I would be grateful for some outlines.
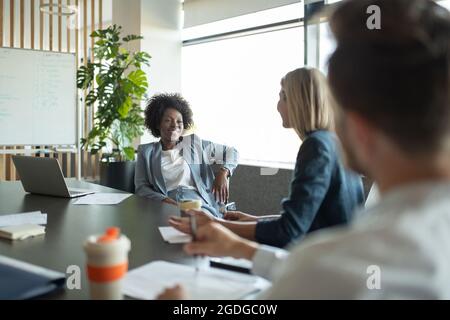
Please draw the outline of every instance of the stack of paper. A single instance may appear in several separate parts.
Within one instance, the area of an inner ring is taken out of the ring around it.
[[[18,214],[0,215],[0,237],[1,237],[13,240],[21,240],[38,235],[45,234],[45,227],[40,225],[47,225],[47,214],[44,214],[39,211],[34,212],[24,213]]]
[[[45,225],[47,224],[47,214],[44,214],[39,211],[34,211],[36,212],[22,213],[16,214],[0,215],[0,227],[4,227],[20,225],[26,224]]]
[[[257,292],[270,286],[269,282],[259,277],[212,268],[202,269],[197,272],[195,267],[171,263],[163,261],[156,261],[133,270],[128,273],[124,280],[123,287],[123,293],[130,297],[141,299],[154,299],[167,288],[172,287],[177,284],[184,286],[190,299],[199,300],[206,300],[213,299],[224,300],[239,299],[244,298],[250,294]]]

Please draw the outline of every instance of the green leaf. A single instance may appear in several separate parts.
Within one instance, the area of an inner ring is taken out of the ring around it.
[[[147,81],[147,77],[145,72],[139,69],[130,73],[127,78],[136,86],[141,88],[145,88],[146,89],[148,85]]]
[[[77,74],[77,87],[80,89],[87,89],[91,84],[93,80],[94,76],[94,65],[90,64],[86,65],[88,66],[82,66],[78,69]]]
[[[134,35],[129,35],[127,36],[122,39],[124,42],[128,42],[136,40],[140,40],[144,38],[142,36]]]
[[[101,47],[105,45],[107,43],[105,39],[104,41],[103,39],[101,40],[97,40],[99,41],[95,42],[95,44],[97,47]]]
[[[134,54],[134,58],[137,62],[146,64],[147,66],[149,63],[149,59],[150,61],[151,57],[148,53],[144,52],[138,52]]]
[[[100,131],[98,127],[94,127],[89,133],[88,135],[88,139],[91,140],[95,139],[100,133]]]
[[[96,82],[98,86],[102,86],[104,83],[104,79],[103,81],[102,76],[101,74],[97,74],[96,78]]]
[[[90,37],[101,37],[101,33],[100,30],[99,30],[92,32],[90,35]]]
[[[120,54],[126,56],[124,55],[128,55],[129,53],[129,51],[128,50],[124,48],[120,48],[119,51]]]
[[[91,90],[86,97],[86,105],[90,106],[91,105],[95,103],[97,99],[97,95],[95,91],[96,90]]]
[[[125,118],[128,114],[128,113],[132,106],[132,99],[131,97],[127,97],[122,105],[118,108],[118,112],[122,118]]]
[[[134,160],[135,156],[135,149],[132,147],[125,147],[124,146],[123,151],[128,161],[129,160],[131,161]]]

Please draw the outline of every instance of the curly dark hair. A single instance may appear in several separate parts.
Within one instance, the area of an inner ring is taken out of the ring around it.
[[[171,94],[164,93],[155,95],[148,100],[146,109],[145,110],[145,125],[147,129],[149,129],[154,137],[160,137],[160,124],[163,116],[166,110],[170,108],[174,109],[181,113],[183,120],[184,129],[188,129],[192,127],[194,123],[193,120],[193,114],[188,102],[179,94],[175,93]]]

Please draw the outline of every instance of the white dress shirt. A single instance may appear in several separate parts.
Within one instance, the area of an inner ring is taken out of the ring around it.
[[[161,154],[161,170],[165,181],[167,192],[175,189],[179,186],[183,186],[189,188],[195,189],[193,181],[191,176],[191,172],[190,168],[188,164],[185,160],[180,153],[181,149],[177,148],[173,148],[175,149],[165,151],[163,150]]]
[[[338,227],[316,232],[292,249],[290,255],[284,250],[261,246],[253,260],[255,273],[273,280],[273,286],[259,297],[270,299],[450,299],[450,183],[428,183],[412,186],[399,188],[382,196],[377,204],[361,212],[352,225],[345,227]]]

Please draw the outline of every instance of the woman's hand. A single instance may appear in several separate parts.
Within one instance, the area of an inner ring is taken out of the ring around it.
[[[243,222],[248,221],[256,221],[260,218],[256,216],[255,216],[245,213],[238,211],[228,211],[224,214],[224,218],[225,220],[234,221],[239,221]]]
[[[191,234],[191,230],[190,219],[189,217],[180,217],[174,216],[169,218],[169,224],[176,229],[187,234]],[[190,210],[186,211],[187,216],[188,215],[195,215],[196,219],[196,223],[197,227],[199,227],[207,223],[215,220],[216,219],[202,211],[198,210]]]
[[[178,206],[178,203],[174,200],[170,198],[166,198],[162,200],[162,202],[173,205]]]
[[[226,203],[228,199],[229,195],[228,184],[228,170],[219,170],[221,171],[217,174],[213,184],[212,192],[215,196],[216,200],[222,203]]]
[[[160,294],[155,298],[158,300],[183,300],[188,298],[188,296],[183,286],[179,285],[175,285],[174,287],[170,288],[166,288],[164,292]]]
[[[256,252],[258,245],[254,242],[242,238],[220,224],[212,222],[209,222],[199,227],[197,231],[196,241],[186,244],[184,247],[185,252],[191,255],[222,256],[228,256],[236,258],[243,258],[251,260]]]

